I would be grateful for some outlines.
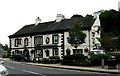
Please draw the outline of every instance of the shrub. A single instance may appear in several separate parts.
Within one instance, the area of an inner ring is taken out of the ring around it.
[[[71,55],[63,56],[63,60],[84,60],[86,57],[82,54],[74,54],[76,55]]]
[[[49,63],[49,59],[47,58],[43,58],[42,61],[44,64],[48,64]]]
[[[34,58],[33,61],[33,63],[36,63],[36,58]]]
[[[59,56],[52,56],[50,57],[49,58],[49,63],[53,63],[52,64],[56,63],[60,63],[61,61]]]
[[[116,63],[119,64],[120,62],[120,53],[118,52],[108,52],[110,53],[106,53],[110,56],[115,56],[116,58]]]
[[[41,59],[38,58],[38,63],[41,63],[42,62]]]
[[[102,59],[104,59],[104,64],[106,65],[107,64],[107,60],[109,56],[104,54],[100,54],[98,55],[91,55],[90,59],[88,60],[90,60],[90,64],[93,65],[98,65],[96,66],[101,65],[102,65]]]
[[[60,59],[60,57],[58,56],[50,56],[49,59]]]
[[[63,65],[65,64],[70,65],[89,65],[89,62],[87,57],[82,54],[74,54],[76,55],[71,55],[63,56],[63,59],[61,63]]]

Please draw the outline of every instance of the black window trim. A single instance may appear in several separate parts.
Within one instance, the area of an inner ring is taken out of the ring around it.
[[[54,34],[53,36],[52,34],[52,43],[54,44],[58,44],[59,43],[59,35],[58,34]],[[57,38],[58,41],[57,42],[53,42],[56,41],[54,39],[56,35],[58,39]]]
[[[24,40],[24,46],[28,46],[29,44],[29,40],[30,39],[26,38]]]
[[[23,39],[15,39],[15,47],[17,47],[22,44],[21,41]]]
[[[53,48],[53,56],[57,56],[59,55],[59,49],[57,48]],[[58,54],[56,55],[55,50],[57,50]]]
[[[36,44],[35,39],[39,38],[37,37],[42,37],[42,45],[43,43],[43,36],[35,36],[34,39],[34,45],[38,45],[40,44]]]

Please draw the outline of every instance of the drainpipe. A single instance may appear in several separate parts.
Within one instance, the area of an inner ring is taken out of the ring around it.
[[[90,40],[91,42],[90,38],[91,40],[90,35],[90,30],[88,30],[89,34],[88,32],[89,38],[89,51],[90,49],[90,42],[91,44]]]
[[[9,49],[11,53],[11,45],[12,47],[11,42],[11,38],[9,38],[9,45],[10,49]]]

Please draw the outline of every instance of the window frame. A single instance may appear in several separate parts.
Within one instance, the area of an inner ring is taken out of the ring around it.
[[[60,35],[56,34],[52,36],[52,40],[53,44],[58,44],[59,42],[59,36]]]
[[[53,56],[58,56],[59,55],[59,51],[58,48],[53,48]]]
[[[34,45],[43,45],[43,36],[35,36],[34,39]],[[38,41],[40,40],[37,39],[41,38],[40,42],[41,40],[40,44]]]
[[[22,44],[22,41],[21,43],[22,39],[15,39],[15,47],[17,47]]]
[[[28,46],[29,44],[29,40],[30,39],[26,38],[24,40],[24,46]]]
[[[49,57],[50,55],[50,50],[46,49],[48,50],[45,50],[46,54],[46,57]]]

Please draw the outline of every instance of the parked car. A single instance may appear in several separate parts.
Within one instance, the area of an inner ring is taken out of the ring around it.
[[[0,76],[8,76],[8,72],[7,67],[6,69],[3,65],[4,61],[0,61]]]
[[[88,56],[87,56],[91,65],[102,65],[102,61],[104,58],[104,64],[107,64],[107,60],[109,56],[106,54],[104,50],[103,50],[95,49],[97,50],[92,50],[88,52]]]
[[[106,54],[104,50],[97,49],[95,50],[90,50],[88,53],[88,58],[89,58],[93,55],[100,55],[104,54],[105,55]]]
[[[11,54],[10,59],[17,61],[29,61],[30,59],[31,58],[24,56],[26,55],[18,54],[16,55],[12,55]]]

